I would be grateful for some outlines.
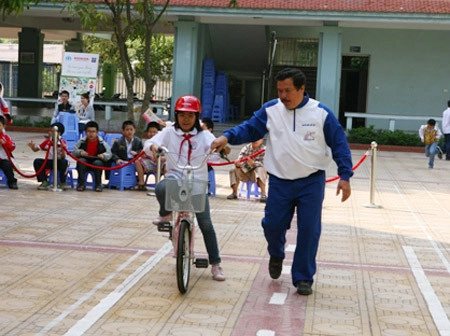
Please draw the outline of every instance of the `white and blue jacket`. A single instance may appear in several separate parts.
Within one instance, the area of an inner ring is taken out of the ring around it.
[[[292,180],[306,177],[320,170],[326,170],[333,158],[338,168],[338,174],[342,180],[348,181],[353,174],[351,154],[346,138],[345,132],[331,110],[305,93],[305,97],[298,107],[289,111],[279,99],[272,100],[264,104],[250,119],[235,127],[228,130],[223,133],[230,144],[235,145],[255,141],[264,137],[268,132],[264,165],[268,173],[282,179]]]

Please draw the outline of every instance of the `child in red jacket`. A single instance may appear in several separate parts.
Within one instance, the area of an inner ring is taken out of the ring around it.
[[[14,177],[14,173],[12,165],[8,157],[7,152],[12,153],[16,146],[10,137],[4,132],[5,128],[7,122],[5,116],[0,116],[0,169],[2,169],[7,179],[7,184],[10,189],[18,189],[17,183],[17,179]]]
[[[8,105],[4,99],[3,98],[3,85],[0,81],[0,116],[4,116],[6,120],[8,127],[10,124],[11,126],[13,122],[11,117]]]
[[[63,190],[69,189],[66,183],[66,179],[68,167],[68,162],[66,158],[66,151],[61,147],[67,147],[65,140],[60,138],[65,130],[63,123],[56,122],[51,125],[48,131],[48,135],[44,141],[39,146],[32,141],[28,142],[28,147],[36,152],[40,150],[45,151],[50,150],[45,167],[37,176],[37,181],[42,183],[36,188],[39,190],[47,190],[51,187],[47,179],[46,169],[53,169],[53,160],[57,159],[57,169],[59,173],[60,181],[60,188]],[[59,139],[57,145],[57,154],[54,156],[53,149],[53,134],[55,125],[58,129]],[[33,163],[34,168],[36,172],[40,171],[46,159],[36,158]]]

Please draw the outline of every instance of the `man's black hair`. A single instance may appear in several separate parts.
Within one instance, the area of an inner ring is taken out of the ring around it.
[[[60,95],[65,94],[67,94],[70,98],[70,94],[67,90],[63,90],[60,92]]]
[[[289,78],[292,78],[294,86],[297,90],[301,88],[304,85],[306,85],[306,78],[304,74],[300,69],[294,68],[285,68],[277,73],[276,78],[275,76],[276,81],[282,81]]]
[[[5,117],[0,115],[0,123],[4,125],[6,125],[6,118]]]

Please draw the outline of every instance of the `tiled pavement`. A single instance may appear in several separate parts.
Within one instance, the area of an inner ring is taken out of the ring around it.
[[[344,204],[335,195],[336,181],[327,184],[323,215],[323,228],[313,295],[306,297],[297,295],[290,281],[289,269],[293,252],[287,254],[280,280],[271,280],[268,275],[266,246],[260,225],[264,205],[253,199],[228,201],[228,166],[216,167],[217,197],[209,199],[227,279],[224,283],[212,281],[209,269],[192,269],[190,291],[184,295],[178,293],[175,276],[175,261],[171,254],[169,240],[150,223],[157,210],[156,199],[142,192],[110,190],[98,194],[89,189],[82,193],[72,190],[61,192],[35,190],[38,184],[34,178],[19,178],[19,190],[15,191],[0,187],[0,335],[200,335],[204,336],[227,335],[289,336],[294,335],[450,335],[450,162],[437,160],[434,169],[428,169],[426,157],[416,153],[378,152],[374,198],[371,203],[370,182],[371,156],[358,168],[352,181],[352,197]],[[34,153],[25,146],[30,139],[40,143],[42,134],[9,132],[18,145],[15,156],[22,172],[32,174],[32,160],[44,153]],[[288,235],[288,251],[294,248],[296,232],[294,224]],[[199,233],[195,247],[201,256],[206,253]],[[363,156],[364,152],[356,149],[353,153],[355,163]],[[328,176],[334,176],[336,168],[330,167]]]

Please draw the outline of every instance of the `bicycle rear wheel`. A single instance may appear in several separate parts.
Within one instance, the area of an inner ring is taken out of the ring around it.
[[[178,238],[178,245],[176,259],[176,270],[178,289],[182,294],[186,293],[188,287],[190,274],[191,263],[190,246],[191,238],[190,223],[186,220],[181,220],[179,229]]]

